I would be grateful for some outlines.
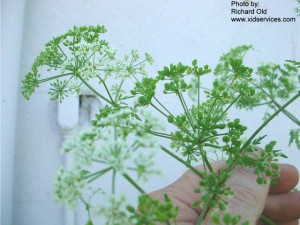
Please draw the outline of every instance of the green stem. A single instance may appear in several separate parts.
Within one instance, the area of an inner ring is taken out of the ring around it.
[[[252,82],[251,82],[255,87],[260,89],[271,101],[279,110],[281,107],[281,105],[277,102],[275,101],[271,95],[272,94],[270,94],[261,87],[258,85]],[[300,126],[300,122],[293,114],[288,111],[284,109],[283,111],[282,109],[282,113],[283,113],[290,119],[299,126]]]
[[[242,95],[238,95],[230,104],[223,112],[219,118],[218,117],[218,122],[225,114],[233,105],[234,103],[235,105],[235,103],[241,96]]]
[[[115,185],[116,175],[116,171],[114,168],[112,176],[112,194],[115,194]]]
[[[204,152],[203,153],[201,149],[200,152],[202,158],[205,163],[205,166],[206,164],[208,168],[211,173],[215,172],[214,171],[205,153]]]
[[[96,159],[92,159],[92,161],[104,164],[108,163],[102,160]]]
[[[88,203],[84,200],[82,196],[81,195],[80,199],[85,206],[86,211],[87,209],[88,215],[88,219],[91,220],[90,210],[90,206],[89,203]]]
[[[166,114],[152,103],[150,103],[151,107],[152,105],[153,107],[167,118],[168,118],[168,115]],[[158,103],[160,105],[174,118],[176,117],[168,111],[163,105],[164,104],[160,103],[154,96],[154,98]],[[182,128],[182,132],[183,131],[187,134],[191,136],[192,136],[188,129],[183,126],[181,128]],[[179,128],[181,127],[178,127],[178,124],[175,123],[177,122],[173,122],[173,124]]]
[[[300,95],[300,91],[297,91],[299,92],[295,95],[282,106],[266,120],[251,136],[245,143],[241,149],[241,150],[245,150],[250,144],[252,141],[261,130],[272,120],[281,112],[288,106],[297,99]]]
[[[197,96],[197,110],[199,114],[200,106],[200,76],[198,76],[198,86],[197,93],[198,91]],[[199,139],[200,135],[200,129],[197,129],[198,131],[197,135]],[[199,116],[198,119],[199,121]]]
[[[115,103],[110,93],[110,91],[109,91],[105,82],[100,76],[97,76],[104,86],[107,93],[110,99],[110,100],[114,105]]]
[[[291,120],[299,126],[300,126],[300,122],[293,114],[288,111],[284,109],[284,110],[281,112],[285,115]],[[278,109],[282,106],[272,98],[270,97],[272,96],[268,96],[271,100],[271,101]]]
[[[73,72],[69,72],[71,73],[62,74],[55,76],[39,80],[38,81],[39,83],[43,83],[48,81],[62,77],[70,75],[73,75]]]
[[[113,101],[117,102],[118,100],[120,91],[122,86],[124,82],[124,79],[122,79],[118,88],[116,92],[115,100]]]
[[[207,143],[205,143],[204,146],[211,147],[218,149],[222,149],[222,147],[220,147],[220,146]]]
[[[65,57],[67,60],[68,57],[67,56],[61,48],[59,44],[57,44],[58,47]]]
[[[144,194],[145,193],[147,193],[131,178],[128,174],[124,173],[122,174],[125,179],[131,184],[140,192]]]
[[[98,92],[88,83],[79,75],[77,75],[77,76],[82,82],[83,83],[95,94],[102,99],[108,103],[112,105],[114,105],[110,100],[106,98]]]
[[[265,215],[261,215],[260,220],[261,221],[268,225],[276,225],[276,223],[275,223],[270,219],[266,216]]]
[[[202,140],[201,140],[200,144],[205,142],[208,141],[208,140],[216,137],[228,135],[228,133],[220,133],[222,134],[213,135],[206,138]]]
[[[197,175],[202,178],[203,178],[203,176],[200,172],[199,170],[198,170],[194,167],[188,164],[182,159],[163,146],[160,146],[161,149],[169,155],[184,165],[190,169]]]
[[[210,199],[209,197],[209,201],[208,199],[204,206],[198,219],[196,223],[196,225],[201,225],[201,224],[205,217],[207,213],[210,206],[211,202],[213,198],[212,196]]]
[[[174,119],[174,115],[161,103],[155,96],[154,98],[161,107],[164,108],[165,111],[168,112]]]
[[[268,105],[273,102],[271,101],[267,102],[261,103],[254,105],[254,107],[265,106],[263,105]]]
[[[98,178],[108,172],[112,169],[114,168],[110,167],[105,169],[104,169],[100,171],[94,173],[83,178],[84,179],[89,179],[88,182],[89,183],[90,183]]]
[[[178,96],[182,106],[187,117],[191,127],[192,127],[192,128],[195,133],[195,129],[193,125],[191,117],[188,110],[187,106],[183,97],[182,94],[178,93],[177,94]]]
[[[150,130],[150,134],[151,134],[158,137],[166,138],[172,140],[176,140],[180,141],[180,139],[175,138],[171,135],[159,132],[151,131]]]
[[[153,107],[159,112],[167,118],[168,118],[168,115],[166,114],[152,103],[149,104]]]
[[[146,59],[132,66],[133,67],[135,67],[147,61]]]

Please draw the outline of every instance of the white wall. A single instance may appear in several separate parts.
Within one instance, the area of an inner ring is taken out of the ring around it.
[[[25,0],[12,0],[6,1],[1,1],[1,206],[1,224],[11,224],[13,187],[13,169],[14,165],[15,133],[16,124],[17,106],[18,92],[20,72],[20,60],[22,37],[22,32]]]
[[[133,0],[120,1],[114,0],[75,0],[71,1],[55,0],[48,1],[32,0],[26,0],[21,67],[22,77],[27,72],[38,53],[43,49],[43,45],[54,36],[63,33],[74,25],[104,24],[108,28],[107,40],[122,52],[128,52],[131,48],[150,53],[156,61],[153,71],[157,70],[168,64],[180,62],[189,63],[195,58],[200,62],[204,64],[216,65],[219,56],[233,47],[240,44],[253,44],[255,51],[249,54],[248,59],[250,65],[257,65],[262,61],[280,63],[287,59],[293,58],[300,59],[299,32],[299,23],[285,23],[239,24],[230,22],[230,6],[229,1],[209,1],[189,0],[185,1]],[[63,208],[54,203],[52,192],[52,182],[56,170],[62,162],[59,152],[59,147],[61,143],[61,133],[57,121],[57,104],[49,101],[47,88],[41,87],[28,102],[19,97],[17,116],[17,135],[15,139],[15,160],[13,214],[13,225],[55,225],[63,224]],[[186,169],[181,166],[173,166],[174,161],[160,152],[157,163],[164,171],[165,177],[156,179],[146,186],[146,190],[151,190],[159,188],[175,179]],[[283,1],[277,0],[271,2],[264,0],[260,3],[269,10],[270,16],[290,17],[295,15],[293,11],[295,4],[294,0]],[[281,116],[267,131],[271,139],[276,139],[280,140],[279,146],[286,148],[288,142],[285,136],[281,135],[293,125]],[[299,167],[299,154],[288,151],[291,157],[290,162]],[[249,117],[246,112],[242,117],[248,120],[248,124],[257,125],[256,117]],[[12,63],[8,65],[10,69],[15,68]],[[296,111],[296,105],[289,110]],[[11,126],[4,124],[6,130]],[[173,103],[173,110],[178,110]],[[11,57],[13,53],[7,52]],[[11,224],[2,222],[3,225]],[[82,220],[79,224],[85,224]],[[5,152],[10,150],[5,148]]]

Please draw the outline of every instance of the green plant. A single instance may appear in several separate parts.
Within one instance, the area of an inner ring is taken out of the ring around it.
[[[153,63],[152,57],[147,53],[141,58],[136,50],[123,57],[119,57],[116,50],[112,49],[102,37],[107,30],[102,26],[88,27],[75,27],[71,30],[47,43],[45,50],[41,52],[23,81],[22,92],[27,100],[37,87],[44,82],[50,82],[51,87],[49,93],[52,100],[62,101],[71,94],[80,94],[80,86],[85,86],[106,103],[104,107],[100,108],[91,127],[63,145],[63,153],[72,155],[74,163],[73,170],[60,169],[55,180],[55,193],[58,201],[75,208],[80,200],[85,205],[89,216],[88,225],[92,224],[94,212],[106,216],[108,224],[155,224],[159,222],[165,224],[175,223],[178,210],[167,195],[164,202],[150,198],[140,185],[140,180],[146,180],[151,175],[159,172],[155,170],[152,152],[160,149],[196,173],[202,180],[195,191],[202,194],[201,199],[195,200],[194,207],[201,205],[203,209],[197,223],[200,224],[209,208],[220,210],[226,210],[226,202],[222,196],[234,194],[225,184],[226,180],[237,166],[254,167],[258,183],[266,184],[266,177],[278,178],[278,167],[276,163],[279,157],[286,157],[283,153],[275,148],[275,141],[269,142],[261,153],[255,152],[255,146],[261,143],[264,137],[257,134],[279,113],[283,113],[299,126],[298,119],[285,109],[300,96],[299,87],[294,86],[294,79],[300,79],[296,65],[286,64],[285,68],[269,64],[258,68],[259,81],[256,79],[252,69],[244,65],[242,59],[245,52],[252,47],[242,46],[232,50],[221,58],[220,63],[215,70],[216,77],[211,88],[203,90],[201,86],[202,77],[212,72],[207,65],[199,66],[196,59],[189,66],[181,63],[166,66],[155,76],[148,76],[146,66]],[[263,122],[250,137],[243,136],[247,128],[238,118],[230,119],[227,114],[233,106],[249,109],[266,103],[273,111],[266,114]],[[137,209],[132,206],[125,206],[116,193],[116,179],[121,177],[126,180],[141,193]],[[213,152],[226,161],[228,168],[217,173],[213,171],[208,152]],[[182,113],[174,114],[165,105],[161,95],[172,97],[182,109]],[[110,191],[92,185],[107,174],[111,174],[112,182]],[[110,205],[106,207],[93,205],[92,198],[97,194],[104,194],[108,196]],[[238,224],[240,217],[224,214],[225,224]],[[152,115],[154,110],[169,124],[166,130],[160,121]],[[291,135],[291,142],[299,143],[299,132]],[[192,166],[200,162],[204,165],[205,171],[199,171]],[[160,144],[160,139],[167,139],[170,147]],[[82,190],[90,190],[91,194],[86,198]],[[48,70],[52,75],[44,78],[41,74],[47,74]],[[213,219],[217,225],[220,219],[214,216]],[[277,103],[278,99],[283,99],[285,103]],[[90,82],[96,80],[97,84]]]
[[[299,16],[300,16],[300,6],[297,6],[295,9],[296,14]],[[299,5],[300,3],[300,1],[298,0],[296,0]]]

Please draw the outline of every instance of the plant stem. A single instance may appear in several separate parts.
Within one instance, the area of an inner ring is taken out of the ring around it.
[[[205,146],[210,147],[218,149],[222,149],[222,147],[220,147],[220,146],[208,143],[206,143],[202,146]]]
[[[211,198],[209,198],[205,204],[197,221],[196,225],[201,225],[202,221],[203,221],[205,216],[206,216],[207,213],[211,202],[213,198],[212,196]]]
[[[116,93],[115,100],[113,101],[117,102],[118,100],[120,91],[122,86],[124,82],[124,79],[122,79]]]
[[[218,117],[218,122],[224,115],[233,105],[241,96],[242,95],[238,95],[229,105],[223,112],[219,118]]]
[[[192,135],[189,131],[188,129],[183,126],[182,127],[178,127],[178,123],[177,125],[176,122],[171,123],[173,124],[179,128],[184,132],[189,135],[192,136]],[[156,106],[152,103],[149,104],[153,107],[159,112],[167,118],[168,118],[168,115],[166,114]],[[160,103],[154,96],[154,98],[158,103],[160,105],[174,118],[176,117],[168,111],[162,104],[163,103]]]
[[[209,140],[213,138],[217,138],[216,137],[228,135],[228,133],[223,133],[219,134],[213,135],[201,140],[199,143],[200,144],[204,143]]]
[[[158,137],[166,138],[172,140],[176,140],[180,141],[181,140],[174,137],[171,135],[163,133],[152,131],[150,131],[150,135],[151,134]]]
[[[102,77],[98,76],[97,76],[101,82],[102,82],[109,97],[111,102],[114,104],[115,104],[115,103],[111,95],[109,90],[108,89],[106,84],[104,80],[100,78]]]
[[[65,57],[66,60],[68,58],[64,51],[62,50],[59,44],[57,44],[58,47]]]
[[[48,82],[48,81],[62,77],[70,75],[74,74],[72,73],[74,72],[69,72],[71,73],[62,74],[55,76],[39,80],[37,81],[40,83]]]
[[[110,100],[106,98],[98,92],[87,82],[78,74],[77,76],[82,82],[83,83],[95,94],[102,99],[108,103],[112,105],[114,105]]]
[[[159,112],[167,118],[168,118],[168,115],[166,114],[157,107],[152,103],[149,104],[153,107]]]
[[[266,216],[265,215],[261,215],[260,220],[261,221],[268,225],[276,225],[276,223],[275,223],[270,219]]]
[[[200,177],[203,178],[203,176],[200,172],[199,170],[198,170],[194,167],[188,164],[182,159],[163,146],[160,146],[161,149],[169,155],[184,165],[190,169],[196,174]]]
[[[197,110],[199,114],[200,106],[200,77],[199,75],[197,81],[198,79],[197,97]],[[198,139],[200,136],[200,129],[197,129],[198,132],[197,133]],[[199,121],[199,117],[198,115],[198,119]]]
[[[160,106],[164,108],[166,112],[168,112],[173,118],[174,116],[161,102],[155,97],[153,97],[157,102]]]
[[[96,159],[92,159],[92,161],[104,164],[106,164],[106,162],[102,160]]]
[[[135,67],[147,61],[146,59],[132,66],[133,67]]]
[[[255,87],[260,89],[271,101],[279,110],[281,107],[281,105],[273,99],[273,97],[266,91],[261,87],[258,85],[252,82],[251,82]],[[300,126],[300,121],[292,114],[288,111],[284,109],[283,111],[282,109],[282,113],[283,113],[290,119],[299,126]]]
[[[88,182],[89,183],[90,183],[106,173],[113,169],[112,167],[107,167],[109,168],[104,169],[89,175],[83,178],[84,179],[89,179]]]
[[[130,183],[140,192],[144,194],[145,193],[147,193],[131,178],[128,174],[124,173],[122,174],[125,179]]]
[[[114,168],[112,176],[112,194],[115,194],[115,185],[116,175],[116,171]]]
[[[177,93],[178,96],[182,106],[184,110],[189,122],[191,127],[192,127],[192,128],[195,133],[195,129],[192,122],[191,117],[188,110],[187,106],[182,95],[183,94]]]
[[[201,151],[203,151],[204,150],[200,150],[200,153],[203,160],[207,166],[210,172],[213,173],[214,172],[212,167],[205,153]]]
[[[300,95],[300,91],[297,91],[299,92],[295,95],[282,106],[266,120],[251,136],[245,143],[241,149],[241,150],[245,150],[250,144],[252,141],[261,130],[272,120],[281,112],[288,106],[297,99]]]

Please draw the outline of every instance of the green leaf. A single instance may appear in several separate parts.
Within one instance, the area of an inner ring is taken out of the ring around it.
[[[129,205],[125,207],[127,208],[126,209],[131,213],[135,213],[135,208]]]
[[[221,224],[220,223],[220,220],[219,215],[215,212],[213,213],[211,218],[213,223],[217,225]]]
[[[197,60],[195,58],[192,62],[192,64],[194,67],[197,66]]]
[[[93,224],[92,220],[87,220],[89,221],[85,224],[88,225],[93,225]]]
[[[223,220],[226,225],[229,225],[231,222],[232,218],[230,214],[229,213],[225,213],[223,217]]]

